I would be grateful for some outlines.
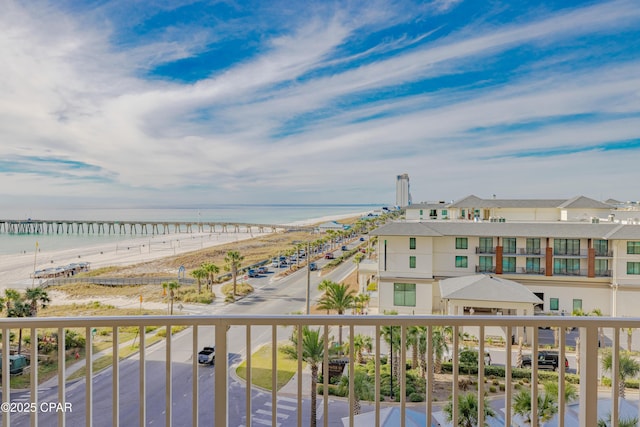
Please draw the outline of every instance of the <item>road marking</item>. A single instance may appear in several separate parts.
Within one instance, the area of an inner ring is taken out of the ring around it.
[[[253,418],[252,421],[252,423],[256,423],[264,425],[270,425],[273,423],[269,420],[270,421],[259,419]],[[277,423],[276,426],[281,426],[281,423]]]
[[[290,406],[286,405],[282,405],[278,404],[277,407],[279,409],[284,409],[293,411],[297,410],[297,407]],[[264,405],[267,406],[271,407],[272,406],[272,402],[268,402]]]
[[[280,401],[280,400],[292,403],[296,403],[299,401],[296,399],[285,397],[278,397],[277,400]]]
[[[272,416],[272,411],[267,411],[265,410],[259,409],[255,412],[262,415]],[[287,419],[289,418],[289,415],[280,413],[276,413],[276,418],[280,418]]]

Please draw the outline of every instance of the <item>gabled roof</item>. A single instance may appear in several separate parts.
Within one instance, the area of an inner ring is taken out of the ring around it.
[[[464,208],[472,206],[475,207],[490,207],[486,204],[486,200],[480,198],[474,195],[470,195],[462,199],[455,201],[448,206],[451,207],[457,207]]]
[[[442,280],[440,282],[440,291],[443,299],[452,299],[485,301],[513,302],[538,304],[544,302],[524,286],[517,282],[489,275],[478,275],[458,277]]]
[[[584,196],[577,196],[568,200],[558,206],[558,208],[565,208],[569,209],[573,208],[582,209],[586,208],[597,209],[610,209],[614,206],[589,198]]]

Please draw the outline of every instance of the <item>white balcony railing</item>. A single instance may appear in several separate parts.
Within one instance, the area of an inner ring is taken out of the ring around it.
[[[10,334],[21,328],[35,338],[39,332],[55,330],[61,343],[69,329],[82,330],[86,337],[86,358],[82,363],[86,371],[82,378],[72,383],[65,381],[67,366],[63,345],[58,350],[57,387],[46,391],[39,385],[37,345],[32,345],[30,351],[30,385],[28,390],[11,390],[9,363],[2,363],[2,426],[19,425],[147,426],[153,417],[153,425],[200,426],[254,425],[256,410],[252,405],[257,390],[234,378],[231,368],[241,359],[247,359],[247,382],[252,378],[252,358],[245,358],[259,345],[265,343],[272,345],[272,373],[278,370],[277,345],[295,333],[298,337],[294,419],[283,420],[279,408],[282,404],[277,391],[260,392],[270,394],[271,425],[309,425],[310,402],[303,389],[303,363],[302,330],[305,325],[319,328],[323,341],[322,372],[328,372],[329,343],[340,325],[345,330],[344,341],[348,343],[348,359],[349,397],[341,401],[347,410],[340,413],[323,398],[318,425],[339,425],[341,414],[348,426],[358,425],[354,411],[355,353],[353,336],[363,331],[372,337],[375,372],[381,373],[381,359],[389,350],[380,333],[385,327],[396,326],[402,343],[406,343],[411,326],[425,326],[427,337],[431,337],[436,327],[449,326],[453,328],[453,348],[459,348],[459,332],[471,328],[476,331],[478,355],[490,349],[494,355],[504,356],[504,426],[512,425],[514,417],[511,407],[515,345],[509,339],[500,347],[487,346],[488,330],[501,329],[507,337],[529,334],[530,349],[540,348],[540,327],[556,327],[564,331],[578,328],[580,340],[579,407],[579,426],[596,426],[598,419],[607,416],[598,412],[599,360],[599,329],[604,328],[612,349],[620,349],[620,332],[632,328],[640,328],[640,319],[589,318],[585,317],[444,316],[161,316],[1,319],[2,349],[10,349]],[[111,367],[98,375],[92,371],[93,328],[109,328],[112,332],[114,350],[120,348],[120,331],[122,327],[138,328],[140,353],[127,359],[121,359],[116,350],[111,357]],[[399,396],[392,402],[381,402],[381,375],[375,375],[375,396],[369,407],[375,427],[381,425],[381,409],[390,405],[400,410],[400,426],[407,425],[406,369],[409,351],[402,345],[399,356]],[[618,426],[619,408],[618,351],[614,351],[610,390],[612,426]],[[433,420],[434,406],[443,404],[433,401],[433,370],[428,365],[423,403],[412,408],[423,412],[426,420]],[[213,343],[216,348],[216,364],[210,372],[198,365],[197,354],[201,347]],[[146,346],[146,327],[158,325],[166,329],[167,339],[153,346]],[[538,366],[534,363],[531,369],[531,405],[533,415],[538,411]],[[559,409],[564,407],[565,371],[558,371]],[[561,332],[557,349],[560,361],[566,357],[567,334]],[[453,351],[452,385],[458,385],[459,352]],[[458,386],[452,386],[453,425],[457,425]],[[478,393],[484,394],[485,371],[479,366],[477,377]],[[478,425],[484,425],[484,399],[478,399]],[[431,361],[434,348],[432,340],[426,340],[426,360]],[[98,376],[110,375],[109,386],[97,382]],[[565,426],[565,411],[558,411],[558,425]],[[51,396],[45,393],[54,393],[58,411],[51,410]],[[177,334],[172,334],[172,326],[184,326],[188,328]],[[323,390],[329,390],[328,374],[322,380]],[[272,391],[277,389],[277,376],[272,374]],[[59,410],[66,406],[74,405],[72,411]],[[532,417],[531,427],[537,426],[537,417]],[[241,395],[232,383],[241,384]],[[153,406],[158,400],[162,411]],[[4,410],[22,408],[22,412]]]

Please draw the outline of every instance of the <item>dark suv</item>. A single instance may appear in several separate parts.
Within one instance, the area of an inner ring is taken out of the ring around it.
[[[559,353],[555,351],[539,351],[537,359],[538,367],[540,369],[547,369],[557,371],[560,365],[559,362]],[[530,368],[532,363],[531,359],[531,355],[523,355],[522,363],[523,367],[527,367]],[[563,364],[566,371],[569,367],[568,361],[565,356],[564,364]]]

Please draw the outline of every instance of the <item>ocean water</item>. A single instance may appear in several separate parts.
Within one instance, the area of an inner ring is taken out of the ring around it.
[[[213,208],[137,208],[133,209],[113,208],[19,208],[0,208],[0,219],[9,220],[83,220],[106,221],[160,221],[231,222],[270,224],[282,224],[334,215],[355,214],[379,209],[381,205],[368,204],[348,205],[224,205]],[[10,234],[4,232],[0,234],[0,255],[23,253],[33,253],[37,244],[40,250],[55,250],[82,247],[131,239],[130,234],[28,234]]]

